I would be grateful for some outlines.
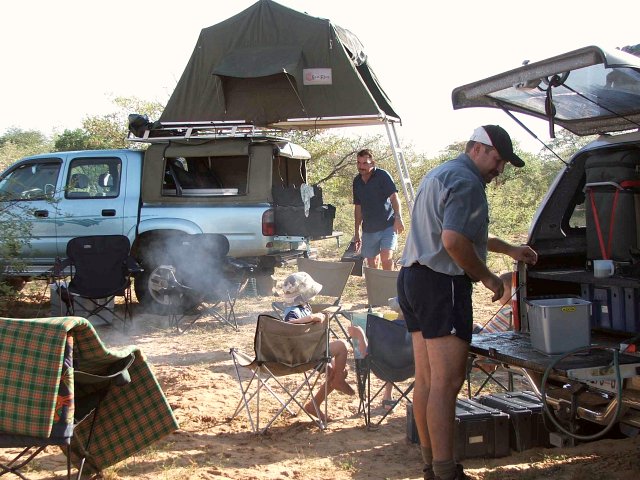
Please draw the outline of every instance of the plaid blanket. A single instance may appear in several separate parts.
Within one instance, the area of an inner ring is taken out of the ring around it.
[[[73,365],[85,372],[100,375],[107,374],[113,365],[134,352],[135,360],[129,371],[131,382],[123,386],[112,386],[99,407],[89,448],[85,468],[97,472],[124,459],[178,428],[178,424],[158,383],[140,351],[132,347],[119,351],[107,350],[89,321],[80,317],[54,317],[31,319],[0,319],[0,432],[44,438],[49,438],[55,432],[56,422],[72,422],[74,395],[79,409],[85,392],[79,391],[84,387],[77,385],[74,393],[73,368],[65,365],[70,359],[64,348],[73,347]],[[77,465],[79,452],[84,452],[94,413],[75,427],[72,440],[72,459]]]

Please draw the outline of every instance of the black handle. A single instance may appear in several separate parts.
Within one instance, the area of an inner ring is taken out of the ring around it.
[[[40,218],[44,218],[48,217],[49,213],[48,210],[35,210],[34,212],[34,216]]]
[[[114,209],[103,209],[101,213],[102,213],[102,216],[108,217],[112,217],[116,216],[116,210]]]

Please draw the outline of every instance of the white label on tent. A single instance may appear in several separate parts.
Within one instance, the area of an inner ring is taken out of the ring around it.
[[[309,69],[303,69],[304,85],[332,85],[332,68],[311,68]]]

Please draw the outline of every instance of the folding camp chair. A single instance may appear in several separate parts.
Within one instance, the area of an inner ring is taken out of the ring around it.
[[[246,284],[254,266],[241,260],[228,257],[229,241],[225,236],[217,234],[184,234],[175,239],[176,248],[167,257],[168,264],[156,268],[150,278],[150,292],[155,301],[166,306],[166,311],[177,331],[182,333],[194,325],[196,321],[206,315],[209,315],[238,329],[234,308],[238,295]]]
[[[327,321],[317,323],[301,324],[288,323],[268,315],[259,315],[257,322],[254,343],[255,355],[253,359],[234,348],[230,350],[241,392],[241,399],[232,418],[236,417],[242,410],[246,410],[253,432],[264,433],[285,410],[295,417],[301,410],[317,425],[322,429],[327,426],[322,419],[327,419],[327,395],[320,406],[314,399],[314,391],[321,373],[327,374],[327,367],[331,359],[329,352],[329,330]],[[260,414],[270,407],[276,411],[264,427],[260,429]],[[281,377],[294,375],[298,376],[299,384],[281,379]],[[313,416],[303,408],[309,400],[315,412]],[[250,377],[243,379],[242,370],[251,371]],[[260,394],[265,391],[271,394],[266,400]],[[323,388],[327,389],[325,381]]]
[[[399,384],[414,377],[415,373],[412,340],[403,320],[390,321],[378,316],[370,314],[367,317],[366,333],[368,341],[367,355],[362,359],[356,359],[356,373],[358,377],[358,387],[361,403],[364,407],[365,424],[369,427],[378,426],[392,410],[387,410],[373,425],[371,417],[371,405],[378,397],[384,389],[384,384],[378,388],[373,388],[371,380],[373,375],[384,382],[388,382],[392,384],[394,390],[400,394],[398,401],[403,400],[410,403],[409,395],[414,386],[413,380],[405,389]]]
[[[298,271],[303,271],[307,273],[317,282],[324,286],[311,304],[312,311],[315,313],[322,311],[329,313],[330,321],[336,322],[344,337],[349,338],[348,333],[340,321],[339,317],[344,311],[350,309],[349,305],[342,304],[342,295],[351,272],[354,266],[354,262],[333,262],[314,260],[306,258],[297,258]],[[285,305],[281,302],[273,302],[272,307],[277,314],[281,317]],[[331,332],[337,337],[332,328]]]
[[[110,365],[107,371],[100,374],[83,372],[81,364],[74,370],[73,348],[74,340],[71,334],[67,335],[63,357],[55,355],[48,356],[45,364],[34,360],[33,354],[26,351],[32,347],[20,341],[20,331],[13,324],[2,325],[2,341],[13,343],[12,355],[0,356],[0,370],[3,380],[0,390],[4,418],[0,423],[0,448],[22,448],[13,458],[5,463],[0,462],[0,476],[10,472],[24,480],[28,479],[22,471],[48,446],[59,446],[67,457],[67,480],[71,479],[72,463],[72,442],[75,429],[83,422],[89,422],[89,436],[79,447],[80,455],[74,450],[77,468],[76,480],[81,478],[87,456],[91,450],[95,420],[99,415],[100,404],[113,386],[123,386],[130,382],[128,370],[135,360],[134,352]],[[49,340],[53,338],[48,332],[40,337],[37,331],[28,333],[30,339],[40,338]],[[56,378],[60,374],[57,392],[47,388]],[[44,340],[37,345],[47,352],[49,346]]]
[[[397,278],[400,271],[394,270],[384,270],[373,268],[364,267],[363,269],[365,280],[369,311],[371,312],[374,307],[388,306],[388,299],[397,296]]]
[[[481,358],[470,352],[467,361],[466,375],[467,391],[468,398],[474,398],[481,394],[485,387],[491,382],[500,389],[504,391],[514,391],[514,372],[506,368],[501,362],[487,358]],[[474,370],[480,374],[482,381],[475,391],[476,392],[472,392],[472,374]],[[507,377],[506,385],[498,375],[501,372],[506,373]]]
[[[108,325],[112,325],[112,321],[115,317],[122,322],[126,331],[127,321],[131,321],[131,277],[142,270],[130,254],[130,243],[128,237],[121,235],[104,235],[102,236],[86,236],[73,238],[67,243],[65,259],[56,261],[53,271],[59,285],[57,289],[61,300],[60,305],[66,304],[66,315],[76,315],[88,318],[93,317],[98,318]],[[117,311],[114,304],[115,297],[124,297],[124,311],[121,316]],[[66,276],[66,268],[69,268],[70,282],[68,286],[61,283],[60,279]]]

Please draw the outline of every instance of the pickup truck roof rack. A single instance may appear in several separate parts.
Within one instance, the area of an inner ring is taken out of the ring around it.
[[[181,140],[211,139],[228,137],[235,138],[271,138],[279,140],[286,140],[282,135],[282,130],[259,128],[252,124],[242,121],[206,121],[184,122],[148,122],[140,128],[136,129],[130,127],[126,141],[142,143],[166,143],[170,141]]]

